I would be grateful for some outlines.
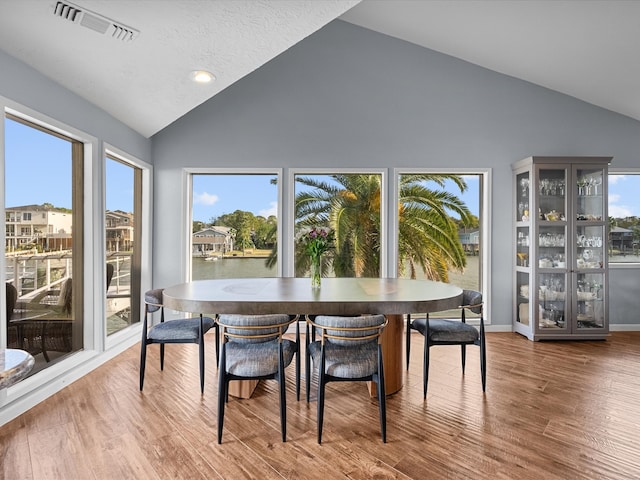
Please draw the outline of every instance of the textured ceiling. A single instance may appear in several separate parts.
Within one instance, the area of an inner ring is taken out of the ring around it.
[[[103,109],[144,136],[149,137],[175,120],[314,32],[356,4],[359,0],[214,1],[208,0],[79,0],[73,4],[104,16],[140,31],[139,37],[130,42],[122,42],[53,15],[56,0],[0,0],[0,48]],[[191,82],[189,72],[201,69],[208,70],[216,76],[216,81],[205,85]]]
[[[636,52],[640,41],[640,1],[606,0],[518,0],[431,0],[427,1],[385,0],[280,0],[79,0],[75,4],[139,31],[139,36],[131,42],[123,42],[54,16],[55,0],[0,0],[0,48],[93,103],[144,136],[149,137],[216,94],[333,20],[337,18],[460,58],[496,71],[535,83],[640,120],[640,63]],[[218,78],[209,85],[194,84],[188,75],[194,69],[208,69]]]
[[[365,0],[340,18],[344,20],[468,61],[472,63],[570,95],[593,104],[640,120],[640,58],[638,54],[640,43],[640,0],[472,0],[387,1]]]

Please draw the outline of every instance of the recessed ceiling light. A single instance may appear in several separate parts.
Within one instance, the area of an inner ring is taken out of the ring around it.
[[[191,72],[191,76],[190,74],[192,80],[198,83],[208,83],[214,80],[215,80],[215,76],[211,73],[207,71],[201,70],[198,70]]]

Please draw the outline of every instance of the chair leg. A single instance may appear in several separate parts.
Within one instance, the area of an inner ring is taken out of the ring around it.
[[[405,347],[406,355],[406,369],[409,370],[410,351],[411,343],[411,319],[410,314],[407,315],[406,330],[406,349]]]
[[[323,424],[324,407],[325,387],[325,375],[324,370],[325,366],[324,357],[324,353],[323,351],[322,356],[318,370],[318,387],[317,410],[317,438],[318,444],[322,444],[321,443]]]
[[[309,331],[307,327],[305,338],[305,377],[306,399],[307,403],[311,402],[310,401],[310,396],[311,374],[312,376],[311,369],[311,357],[309,351],[309,344],[310,346],[309,337]]]
[[[463,376],[465,372],[466,358],[466,346],[467,345],[463,344],[461,346],[461,356],[462,366],[462,370]]]
[[[201,394],[205,393],[204,392],[205,372],[205,348],[204,339],[201,335],[199,342],[199,362],[200,380]]]
[[[428,343],[427,337],[425,336],[424,348],[423,367],[423,398],[426,399],[427,393],[427,389],[429,373],[430,353],[430,349]]]
[[[215,345],[216,367],[219,367],[219,349],[220,347],[219,342],[219,325],[216,323],[214,326],[215,332],[214,330],[215,338]]]
[[[481,371],[482,389],[485,393],[486,385],[486,342],[484,329],[484,325],[485,324],[481,323],[480,340],[480,356],[481,354],[480,361]]]
[[[295,368],[296,382],[296,400],[299,401],[300,399],[300,369],[301,371],[300,362],[301,355],[300,352],[300,339],[299,326],[299,322],[296,322],[296,364]]]
[[[146,363],[146,352],[147,346],[146,341],[143,340],[141,343],[140,366],[140,373],[139,386],[141,392],[143,389],[145,371]]]
[[[164,354],[165,344],[161,343],[160,346],[160,361],[161,371],[163,370],[164,366]]]
[[[381,346],[379,343],[378,348],[378,368],[377,391],[379,406],[379,410],[381,430],[382,439],[383,443],[386,443],[386,398],[384,376],[384,371]]]
[[[281,428],[282,436],[282,442],[286,442],[286,383],[282,348],[282,344],[280,344],[279,372],[278,375],[279,391]]]
[[[224,345],[220,355],[220,367],[218,375],[219,376],[218,395],[218,444],[221,444],[224,419],[225,402],[227,402],[228,386],[228,382],[226,378],[226,362],[224,356]]]

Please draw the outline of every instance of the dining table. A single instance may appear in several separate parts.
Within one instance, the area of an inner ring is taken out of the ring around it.
[[[6,388],[18,382],[27,376],[32,369],[35,363],[34,357],[26,351],[19,349],[8,348],[6,349],[0,349],[0,389]]]
[[[436,281],[399,278],[323,278],[319,288],[312,288],[310,278],[276,277],[262,278],[241,278],[197,280],[166,287],[163,292],[164,308],[181,312],[200,313],[209,315],[224,314],[258,315],[279,313],[284,314],[353,316],[363,314],[384,314],[389,321],[381,337],[385,375],[385,388],[387,396],[402,389],[403,379],[403,348],[404,314],[427,313],[448,310],[459,306],[462,296],[462,289],[455,285]],[[245,398],[250,396],[257,382],[241,381],[229,393]]]

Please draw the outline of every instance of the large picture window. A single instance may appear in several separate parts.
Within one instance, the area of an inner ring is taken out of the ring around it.
[[[36,360],[33,374],[84,348],[83,337],[84,326],[83,309],[83,196],[84,144],[43,127],[9,114],[5,119],[5,250],[7,305],[7,346],[29,351]]]
[[[239,171],[227,173],[193,173],[191,177],[192,191],[191,199],[192,211],[190,252],[192,280],[220,278],[259,277],[270,277],[278,275],[277,241],[278,229],[278,196],[277,173],[246,174]]]
[[[106,266],[106,332],[110,335],[140,321],[140,310],[141,234],[142,224],[141,220],[142,198],[142,169],[113,154],[108,154],[105,160],[106,168],[106,201],[105,224]]]
[[[322,229],[331,233],[333,246],[323,256],[322,262],[323,276],[348,277],[381,277],[381,240],[383,175],[378,173],[336,173],[334,174],[295,174],[295,266],[296,276],[309,276],[310,258],[305,246],[305,239],[312,229]]]
[[[640,171],[628,171],[622,172],[610,171],[608,178],[608,204],[609,226],[608,240],[609,264],[640,263],[640,194]]]

